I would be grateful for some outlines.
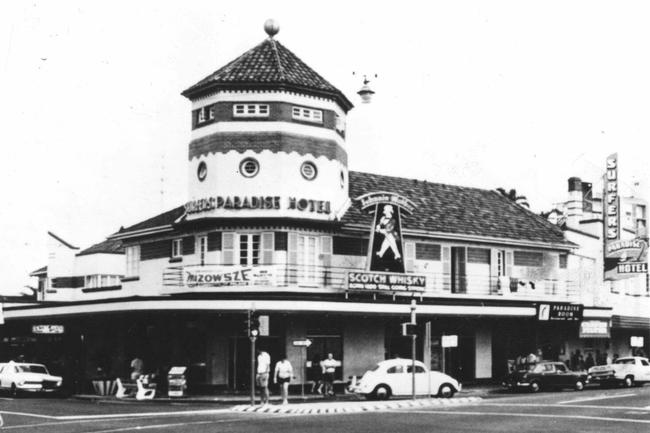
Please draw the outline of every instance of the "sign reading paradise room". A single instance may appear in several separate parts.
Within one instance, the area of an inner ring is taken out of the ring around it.
[[[356,200],[360,202],[361,208],[373,212],[370,242],[369,246],[366,272],[348,272],[347,290],[378,291],[422,292],[425,288],[426,279],[423,275],[405,274],[403,245],[402,240],[401,211],[411,214],[415,208],[414,204],[408,199],[393,193],[385,192],[376,192],[360,196]]]
[[[637,233],[637,237],[633,239],[621,239],[620,214],[621,214],[618,184],[618,159],[617,154],[612,154],[606,159],[606,173],[604,179],[603,209],[604,225],[605,230],[604,235],[605,250],[604,265],[604,280],[618,280],[635,276],[649,272],[647,256],[648,244],[647,233]]]

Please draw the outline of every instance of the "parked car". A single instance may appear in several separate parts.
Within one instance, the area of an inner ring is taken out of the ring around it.
[[[583,371],[579,372],[569,370],[567,366],[561,362],[553,362],[545,361],[537,363],[519,366],[503,380],[502,385],[509,389],[527,389],[533,392],[537,392],[543,389],[555,389],[572,388],[578,391],[582,391],[587,383],[587,373]]]
[[[590,382],[597,383],[604,385],[622,384],[626,387],[631,387],[637,384],[641,384],[645,382],[650,382],[650,362],[648,358],[640,357],[624,357],[618,359],[611,364],[591,367],[588,371]]]
[[[354,392],[364,395],[367,399],[387,399],[393,396],[412,396],[412,360],[399,358],[379,362],[375,368],[365,373],[353,388]],[[415,361],[415,386],[417,395],[434,395],[446,398],[451,398],[457,392],[461,390],[461,385],[458,381],[444,373],[428,370],[423,362]]]
[[[42,364],[24,363],[18,363],[11,361],[0,365],[0,389],[8,392],[14,396],[21,392],[44,392],[49,393],[59,391],[62,384],[62,377],[50,375],[46,367]]]

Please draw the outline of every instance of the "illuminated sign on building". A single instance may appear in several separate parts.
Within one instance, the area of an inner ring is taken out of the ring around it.
[[[584,320],[580,323],[579,334],[579,338],[610,338],[610,328],[608,320]]]
[[[407,274],[396,274],[377,272],[348,272],[347,289],[350,290],[375,291],[402,291],[419,292],[424,291],[426,282],[426,276]]]
[[[604,280],[618,280],[635,276],[648,272],[647,254],[648,240],[640,237],[633,239],[621,239],[620,214],[621,214],[618,181],[618,161],[617,154],[612,154],[606,160],[606,173],[604,179],[603,208],[604,225],[605,229],[604,236],[605,249],[604,266]]]
[[[185,206],[186,213],[192,214],[211,211],[216,209],[237,210],[279,210],[284,207],[281,204],[281,197],[277,196],[254,196],[250,197],[232,196],[216,196],[189,201]],[[307,212],[327,214],[331,214],[331,206],[329,201],[307,199],[303,198],[288,197],[284,208],[297,210]]]
[[[552,304],[544,303],[538,305],[537,316],[539,321],[577,321],[582,320],[583,314],[583,304]]]
[[[63,334],[65,331],[64,325],[32,325],[32,334]]]

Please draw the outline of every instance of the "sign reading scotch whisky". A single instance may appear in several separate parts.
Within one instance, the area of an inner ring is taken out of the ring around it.
[[[399,291],[420,292],[424,291],[426,283],[426,277],[421,275],[374,272],[348,272],[347,289],[350,290],[373,291]]]

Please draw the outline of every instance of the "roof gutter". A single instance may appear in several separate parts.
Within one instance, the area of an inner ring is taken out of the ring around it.
[[[411,229],[403,229],[403,233],[406,235],[418,236],[449,240],[457,240],[470,241],[499,244],[550,249],[571,250],[579,247],[578,245],[569,241],[562,243],[535,241],[507,238],[503,238],[484,236],[470,235],[455,233],[450,233]],[[350,230],[368,232],[368,226],[359,224],[347,224],[343,227]]]

